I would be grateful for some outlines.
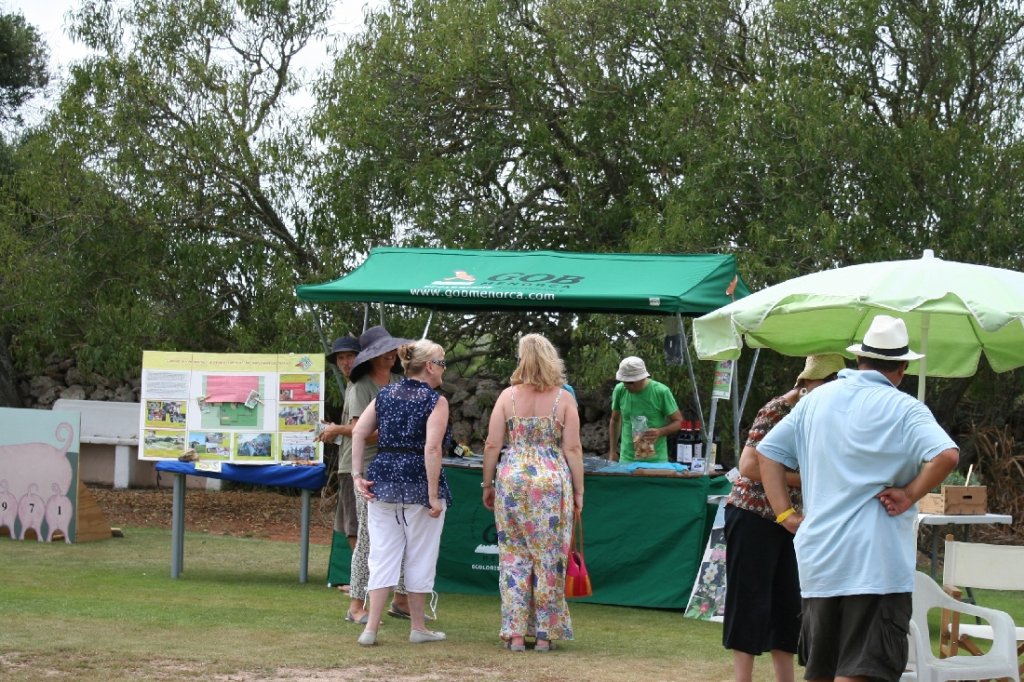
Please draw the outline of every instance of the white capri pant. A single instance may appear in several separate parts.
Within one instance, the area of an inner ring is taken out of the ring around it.
[[[404,561],[404,583],[407,592],[428,593],[433,591],[440,542],[447,505],[441,500],[445,509],[438,518],[429,517],[430,509],[424,505],[370,501],[368,505],[367,523],[370,541],[368,590],[397,586]]]

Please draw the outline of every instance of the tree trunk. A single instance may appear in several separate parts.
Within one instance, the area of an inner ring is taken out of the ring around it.
[[[0,407],[10,407],[19,408],[24,406],[20,393],[12,359],[9,350],[10,335],[6,333],[0,333]]]

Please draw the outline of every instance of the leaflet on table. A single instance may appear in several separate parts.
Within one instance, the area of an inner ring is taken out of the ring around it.
[[[253,464],[272,464],[284,461],[322,462],[322,445],[316,441],[315,431],[324,414],[324,355],[320,353],[296,354],[239,354],[146,352],[143,358],[139,458],[147,460],[175,459]]]

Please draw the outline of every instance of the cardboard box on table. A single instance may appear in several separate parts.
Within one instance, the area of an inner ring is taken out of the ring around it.
[[[919,501],[919,512],[924,513],[955,515],[979,515],[987,513],[987,488],[983,486],[949,486],[943,485],[940,493],[929,493]]]

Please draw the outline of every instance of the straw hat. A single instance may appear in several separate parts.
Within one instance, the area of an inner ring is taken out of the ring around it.
[[[887,360],[904,360],[908,361],[917,360],[925,356],[909,350],[909,338],[905,322],[901,319],[885,315],[877,315],[872,321],[868,330],[865,334],[862,343],[849,346],[847,350],[855,355],[865,357]]]
[[[807,356],[804,368],[797,378],[797,382],[804,380],[821,380],[845,368],[845,363],[842,355],[832,353]]]

